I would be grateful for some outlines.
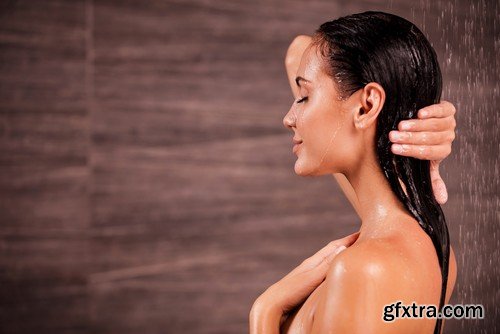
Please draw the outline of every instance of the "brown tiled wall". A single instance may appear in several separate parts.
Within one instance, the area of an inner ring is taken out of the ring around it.
[[[261,292],[331,240],[356,230],[359,220],[331,177],[301,179],[293,173],[294,156],[291,152],[291,134],[281,122],[292,101],[282,61],[287,47],[296,34],[310,34],[322,22],[346,14],[372,9],[390,11],[410,19],[428,33],[441,59],[445,83],[443,96],[457,105],[458,137],[442,171],[451,195],[445,210],[459,266],[459,281],[452,302],[481,303],[489,307],[486,320],[449,320],[446,333],[481,333],[498,328],[498,269],[490,263],[498,254],[498,177],[495,172],[498,137],[498,70],[492,69],[498,45],[498,24],[492,27],[498,4],[482,1],[472,8],[469,2],[357,1],[199,1],[92,1],[88,0],[6,1],[0,3],[0,333],[245,333],[250,305]]]

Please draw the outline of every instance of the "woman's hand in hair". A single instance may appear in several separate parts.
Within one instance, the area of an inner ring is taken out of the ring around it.
[[[420,159],[431,160],[431,170],[430,170],[434,195],[438,203],[442,204],[446,203],[448,196],[446,186],[439,173],[439,163],[448,156],[451,152],[452,143],[455,138],[455,133],[456,121],[454,116],[456,112],[454,105],[446,101],[441,101],[440,103],[425,107],[418,111],[418,119],[414,119],[402,121],[398,124],[398,131],[391,131],[389,135],[391,141],[394,143],[391,148],[393,153]]]
[[[331,242],[312,256],[303,261],[301,264],[279,281],[272,285],[263,293],[257,298],[252,307],[249,318],[250,322],[250,334],[278,333],[281,326],[286,319],[290,311],[304,302],[311,293],[322,283],[325,278],[333,258],[344,249],[353,244],[359,236],[359,231],[343,238]]]

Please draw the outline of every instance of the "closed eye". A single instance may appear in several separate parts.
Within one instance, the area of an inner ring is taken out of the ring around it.
[[[296,103],[301,103],[307,100],[308,97],[306,97],[308,96],[304,97],[296,101]]]

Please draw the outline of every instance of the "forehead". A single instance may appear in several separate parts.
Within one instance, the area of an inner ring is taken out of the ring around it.
[[[305,78],[313,83],[326,79],[326,75],[323,69],[323,61],[318,48],[316,45],[311,44],[307,47],[302,56],[300,64],[297,73],[297,75]]]

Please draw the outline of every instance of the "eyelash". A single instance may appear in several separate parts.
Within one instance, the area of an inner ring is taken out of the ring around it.
[[[308,97],[304,97],[296,101],[296,103],[301,103],[307,100]]]

